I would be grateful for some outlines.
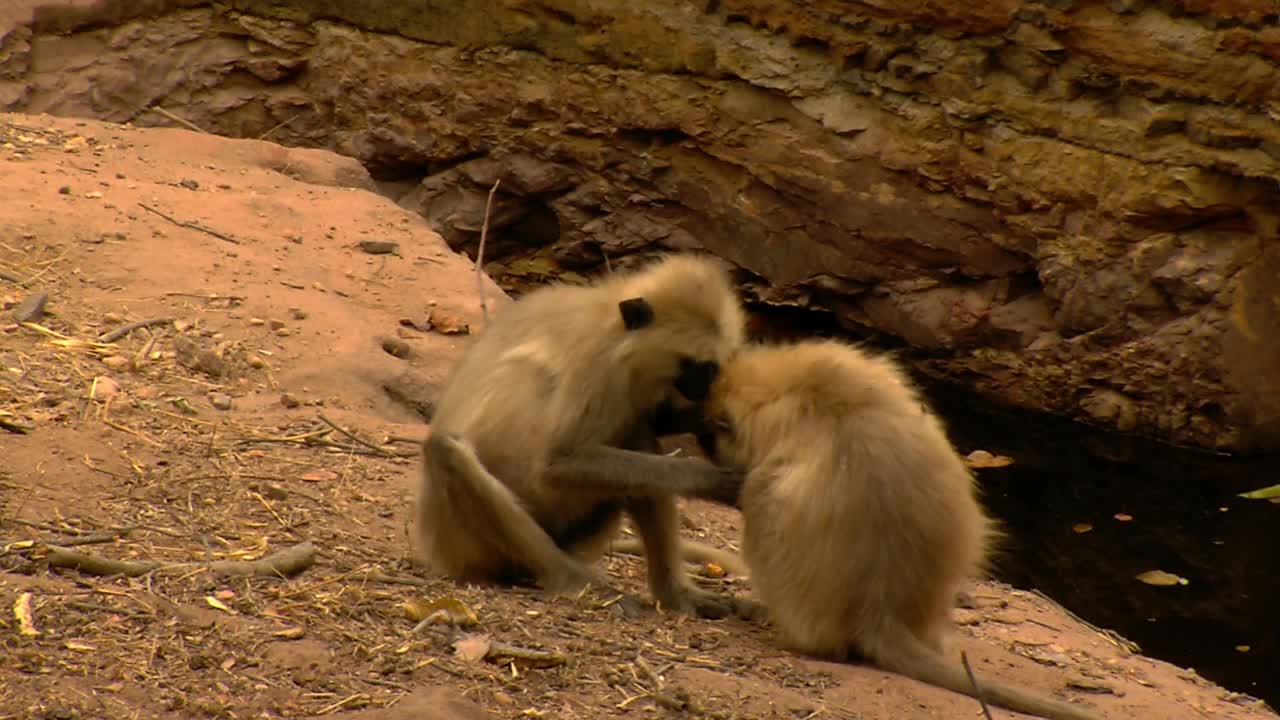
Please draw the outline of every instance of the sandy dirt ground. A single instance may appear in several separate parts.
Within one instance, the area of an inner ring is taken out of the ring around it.
[[[476,276],[419,218],[377,194],[365,171],[348,158],[254,141],[35,116],[0,115],[0,623],[0,718],[585,718],[678,716],[724,718],[981,718],[975,701],[865,666],[811,661],[774,648],[767,625],[736,619],[709,621],[633,607],[608,596],[548,597],[533,589],[463,586],[417,575],[408,562],[405,526],[431,394],[481,322]],[[1175,667],[1128,652],[1122,641],[1089,627],[1036,594],[985,583],[974,590],[976,608],[958,609],[959,641],[979,676],[996,677],[1093,708],[1104,718],[1275,718],[1265,707]],[[684,532],[709,542],[736,547],[740,519],[724,509],[689,502]],[[604,568],[627,589],[646,598],[641,560],[611,555]],[[691,568],[706,587],[747,595],[750,582],[702,568]],[[96,575],[92,558],[159,563],[128,576]],[[254,576],[215,574],[210,563],[261,572]],[[433,612],[458,624],[419,623]],[[501,293],[484,278],[488,298]]]

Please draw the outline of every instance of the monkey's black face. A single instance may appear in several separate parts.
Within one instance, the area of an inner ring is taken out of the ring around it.
[[[721,444],[719,438],[732,432],[730,422],[721,418],[710,417],[702,424],[695,433],[696,439],[701,450],[707,457],[717,464],[721,462],[719,454]]]
[[[687,399],[692,402],[699,403],[705,401],[709,394],[711,386],[719,372],[719,364],[714,361],[700,361],[686,356],[679,359],[679,373],[674,383],[677,390]]]

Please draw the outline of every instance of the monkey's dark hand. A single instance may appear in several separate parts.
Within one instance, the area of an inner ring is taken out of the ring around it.
[[[746,472],[740,469],[729,467],[715,467],[717,478],[715,485],[705,493],[700,493],[697,497],[727,506],[740,509],[740,498],[742,489],[746,479]]]

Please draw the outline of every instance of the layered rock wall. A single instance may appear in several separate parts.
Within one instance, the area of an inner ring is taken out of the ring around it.
[[[81,2],[29,6],[9,19],[0,50],[0,108],[166,125],[174,114],[212,132],[333,148],[361,159],[379,178],[409,186],[401,202],[426,214],[456,247],[475,244],[489,187],[501,177],[493,223],[491,271],[510,278],[588,270],[660,248],[707,248],[742,267],[744,285],[762,302],[829,311],[848,327],[896,336],[913,345],[918,368],[973,385],[993,397],[1175,442],[1226,449],[1280,447],[1280,22],[1275,0],[909,2],[905,0],[723,0],[637,3],[620,0],[323,1],[283,0]]]

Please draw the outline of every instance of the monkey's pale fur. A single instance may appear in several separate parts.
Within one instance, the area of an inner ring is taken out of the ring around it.
[[[721,363],[743,342],[744,316],[728,274],[712,258],[674,254],[632,273],[609,276],[588,287],[560,285],[541,288],[504,307],[467,350],[439,398],[424,453],[425,471],[419,491],[414,529],[416,558],[433,569],[461,579],[508,579],[530,575],[548,590],[571,592],[594,578],[585,566],[599,557],[617,532],[621,512],[628,512],[644,540],[652,591],[669,608],[692,611],[706,599],[684,575],[678,557],[678,520],[674,493],[704,490],[724,473],[701,459],[685,460],[619,449],[650,450],[654,444],[646,425],[658,406],[671,399],[684,362]],[[619,312],[620,302],[641,297],[652,314],[632,327]]]
[[[834,341],[808,341],[787,345],[745,348],[721,368],[708,400],[707,416],[716,429],[713,442],[704,437],[703,446],[721,462],[748,470],[740,501],[744,516],[743,557],[783,645],[797,651],[842,660],[859,653],[885,669],[972,696],[975,691],[959,661],[944,654],[953,628],[950,611],[960,585],[982,574],[997,531],[977,500],[973,477],[948,440],[943,427],[892,361]],[[1094,717],[1084,709],[980,678],[984,698],[995,704],[1052,718],[1080,720]]]

